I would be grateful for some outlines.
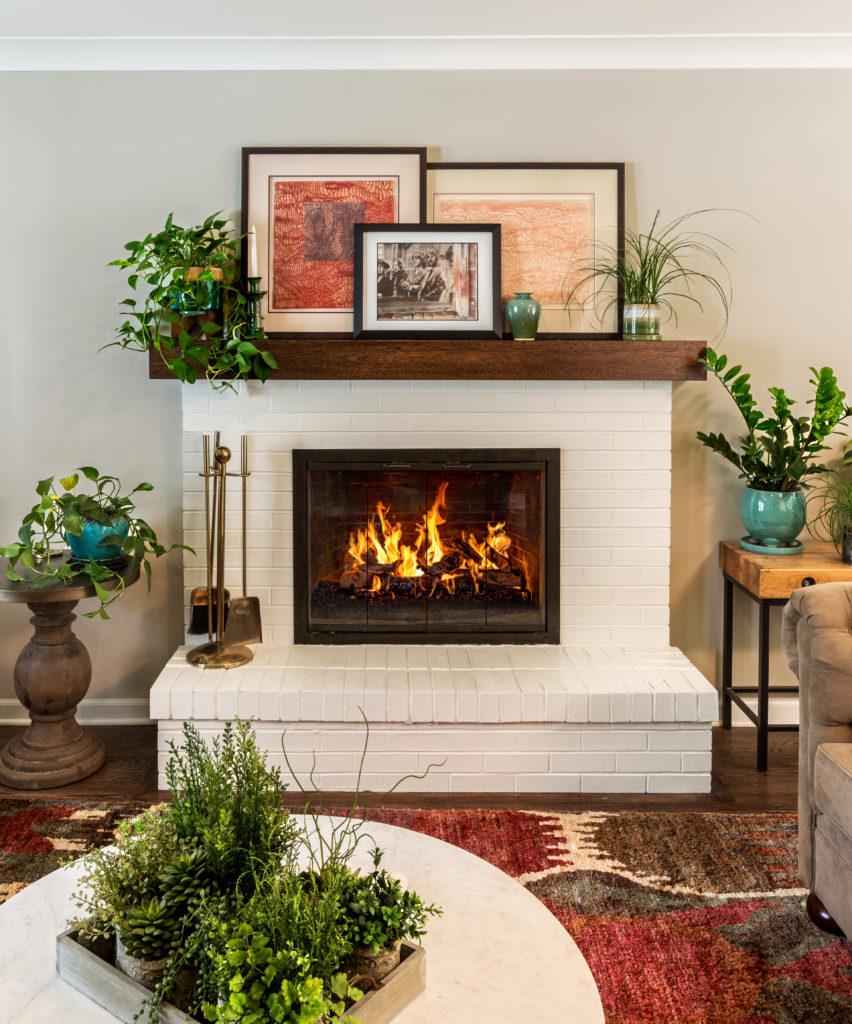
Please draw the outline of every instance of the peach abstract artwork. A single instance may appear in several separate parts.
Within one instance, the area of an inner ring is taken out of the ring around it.
[[[502,297],[504,301],[521,291],[534,293],[544,308],[564,309],[564,295],[570,292],[575,282],[571,275],[571,267],[581,266],[594,255],[594,194],[511,194],[469,195],[454,193],[434,193],[432,219],[436,223],[501,224],[502,245]],[[586,297],[581,289],[575,298],[581,305]]]

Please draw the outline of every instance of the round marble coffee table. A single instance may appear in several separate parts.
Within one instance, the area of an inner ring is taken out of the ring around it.
[[[536,898],[503,872],[469,853],[437,839],[389,825],[368,823],[366,830],[386,852],[383,864],[426,900],[443,906],[443,916],[431,919],[425,940],[427,989],[394,1019],[399,1024],[432,1024],[496,1020],[516,1022],[571,1020],[572,1024],[602,1024],[605,1018],[594,980],[577,946],[561,925]],[[16,894],[0,910],[0,1024],[112,1024],[116,1019],[55,975],[55,936],[64,930],[72,906],[70,898],[79,872],[73,869],[56,871]],[[369,842],[362,841],[355,863],[369,868]]]

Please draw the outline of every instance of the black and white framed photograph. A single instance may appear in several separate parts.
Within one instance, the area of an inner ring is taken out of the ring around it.
[[[388,223],[354,225],[354,336],[364,338],[394,336],[427,339],[435,336],[498,340],[502,335],[502,315],[500,295],[500,224],[467,224],[463,226]]]

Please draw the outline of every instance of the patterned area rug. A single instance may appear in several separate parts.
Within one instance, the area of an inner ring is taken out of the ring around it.
[[[804,892],[796,875],[796,815],[634,812],[563,814],[518,811],[369,809],[368,818],[432,835],[488,860],[524,885],[549,908],[576,940],[596,980],[609,1024],[852,1024],[852,945],[816,930],[803,911]],[[51,870],[71,852],[110,841],[117,820],[140,809],[131,804],[43,804],[0,800],[0,896],[7,896]],[[555,1008],[554,1021],[570,1020],[569,1009]]]

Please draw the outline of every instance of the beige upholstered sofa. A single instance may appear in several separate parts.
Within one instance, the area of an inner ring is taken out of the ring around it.
[[[784,646],[788,662],[798,677],[800,697],[799,770],[799,873],[810,890],[808,911],[815,922],[828,930],[841,931],[852,940],[852,584],[829,583],[796,590],[784,611]]]

